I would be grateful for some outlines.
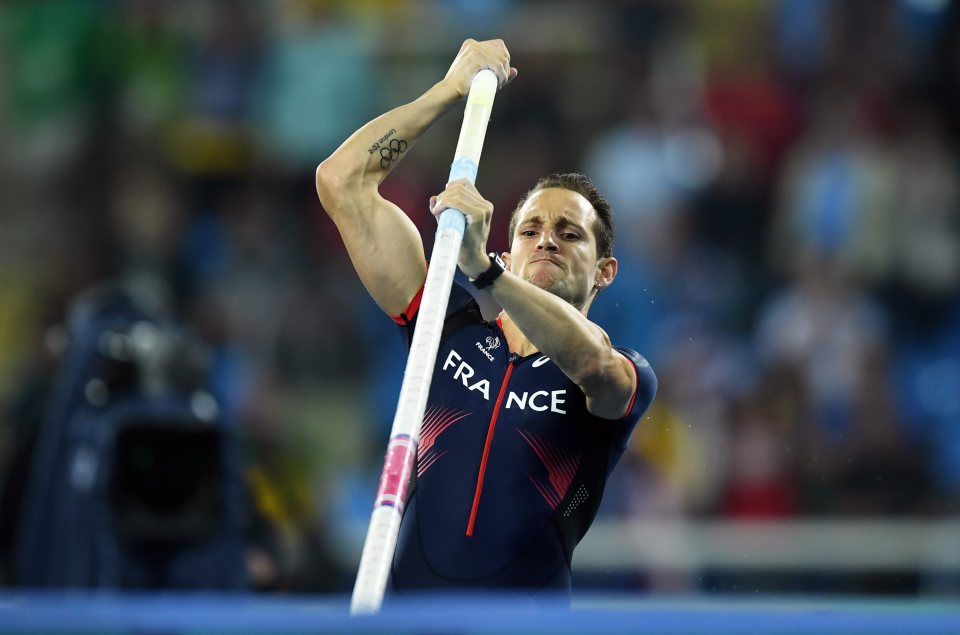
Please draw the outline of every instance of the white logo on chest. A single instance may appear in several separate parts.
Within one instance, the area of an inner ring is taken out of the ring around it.
[[[475,343],[478,350],[482,352],[487,359],[491,362],[495,361],[494,356],[490,354],[490,350],[499,348],[500,344],[499,338],[494,336],[489,336],[485,338],[486,347],[479,341]]]
[[[456,368],[453,372],[453,379],[460,379],[465,387],[469,390],[474,391],[480,391],[483,395],[485,400],[489,401],[490,382],[485,378],[471,384],[469,380],[475,375],[474,369],[462,359],[462,357],[452,348],[441,370],[446,370],[450,368]]]
[[[531,410],[540,412],[549,410],[559,414],[567,414],[562,407],[566,400],[566,389],[560,389],[551,391],[541,390],[532,392],[526,391],[519,393],[511,391],[507,396],[504,407],[508,409]],[[452,348],[442,367],[443,372],[452,370],[454,380],[460,380],[465,388],[471,391],[479,391],[488,402],[490,398],[490,382],[486,379],[470,382],[477,372]]]
[[[508,395],[505,408],[509,409],[515,404],[519,409],[523,410],[530,409],[536,411],[545,411],[549,409],[552,412],[563,414],[567,412],[559,407],[565,403],[566,389],[547,391],[542,390],[530,393],[526,391],[519,394],[512,392]]]

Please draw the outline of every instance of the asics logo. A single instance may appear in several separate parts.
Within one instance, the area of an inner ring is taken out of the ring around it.
[[[537,367],[541,366],[547,362],[550,361],[550,357],[542,356],[536,360],[532,363],[532,367],[536,368]]]

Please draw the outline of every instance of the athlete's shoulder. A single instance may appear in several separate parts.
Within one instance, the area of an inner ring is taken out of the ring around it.
[[[619,346],[613,348],[628,359],[635,368],[637,376],[637,385],[631,408],[627,416],[633,415],[639,417],[651,404],[655,396],[658,386],[658,382],[655,372],[647,360],[638,352],[630,348]]]
[[[463,310],[477,305],[475,298],[458,280],[454,279],[450,291],[446,308],[445,317],[449,318],[453,315]],[[399,314],[389,316],[398,326],[411,329],[414,327],[419,315],[425,287],[424,283],[411,300],[406,309]]]

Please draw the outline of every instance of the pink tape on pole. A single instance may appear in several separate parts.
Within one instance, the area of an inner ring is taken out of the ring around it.
[[[398,512],[402,513],[411,476],[415,453],[415,446],[410,436],[406,434],[399,434],[390,440],[374,507],[387,506],[395,507]]]

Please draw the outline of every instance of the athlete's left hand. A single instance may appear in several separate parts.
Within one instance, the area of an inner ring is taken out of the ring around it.
[[[448,182],[446,189],[438,195],[430,198],[430,211],[438,218],[443,211],[451,208],[461,211],[467,220],[459,257],[459,268],[470,278],[475,278],[488,269],[490,264],[486,249],[490,226],[490,222],[494,208],[493,204],[482,197],[477,189],[467,178]]]

